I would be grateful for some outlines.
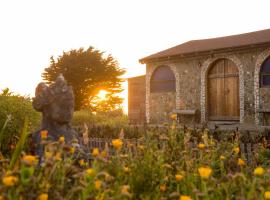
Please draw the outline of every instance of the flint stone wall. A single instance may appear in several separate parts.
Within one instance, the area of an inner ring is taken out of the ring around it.
[[[161,123],[168,122],[170,118],[169,116],[171,111],[175,108],[175,101],[176,95],[175,97],[175,92],[166,92],[161,93],[152,93],[150,99],[150,113],[156,113],[152,116],[151,121],[151,123]]]
[[[239,50],[226,50],[216,53],[210,53],[202,55],[197,55],[155,62],[148,63],[146,67],[146,118],[148,123],[160,123],[168,121],[165,114],[175,108],[180,109],[198,109],[201,114],[200,123],[207,122],[207,107],[206,103],[207,99],[207,78],[202,76],[204,73],[207,77],[207,72],[213,62],[222,58],[229,59],[235,63],[239,71],[239,84],[240,106],[240,123],[245,124],[262,124],[262,116],[256,111],[260,108],[270,108],[270,88],[260,88],[255,86],[259,84],[258,71],[262,63],[270,54],[270,45],[267,46],[251,47]],[[170,67],[176,76],[176,91],[174,94],[154,93],[150,93],[150,78],[156,68],[162,65],[166,65]],[[186,121],[184,115],[182,121]]]

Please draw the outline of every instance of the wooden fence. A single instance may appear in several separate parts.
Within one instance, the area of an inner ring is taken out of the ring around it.
[[[112,139],[106,138],[90,138],[89,141],[89,145],[87,148],[89,152],[91,152],[93,148],[99,148],[99,150],[104,150],[105,148],[108,152],[110,156],[111,155],[115,153],[114,149],[112,145]],[[244,156],[245,157],[248,164],[252,166],[254,166],[256,164],[254,158],[254,154],[258,146],[258,144],[250,143],[240,143],[240,148],[242,156]],[[123,139],[123,146],[126,147],[129,145],[131,145],[132,146],[128,149],[131,149],[132,152],[136,152],[136,147],[140,146],[139,145],[143,144],[143,141],[138,139]],[[189,145],[192,149],[193,148],[197,147],[197,143],[192,142],[191,141]],[[166,146],[166,141],[158,141],[159,145],[162,148],[165,144]]]

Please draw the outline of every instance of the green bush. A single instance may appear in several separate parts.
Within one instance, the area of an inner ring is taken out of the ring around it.
[[[143,127],[131,126],[130,126],[128,121],[128,117],[122,113],[117,111],[108,113],[100,113],[94,114],[89,111],[85,110],[81,110],[83,111],[78,111],[74,113],[73,121],[72,124],[76,130],[80,134],[85,131],[84,130],[84,122],[87,126],[88,128],[88,133],[89,137],[108,138],[117,138],[122,130],[124,131],[125,138],[138,138],[144,135],[144,131]]]
[[[74,112],[73,120],[72,124],[74,125],[72,126],[81,126],[85,123],[88,125],[100,125],[119,126],[124,126],[128,125],[128,119],[127,115],[117,111],[113,112],[105,113],[101,113],[93,114],[91,111],[87,110],[80,110],[82,111],[78,111]]]
[[[1,95],[0,98],[0,130],[3,130],[0,132],[1,136],[1,152],[5,154],[10,152],[13,148],[18,140],[21,133],[25,118],[28,117],[30,124],[29,131],[33,131],[38,128],[38,126],[40,123],[40,114],[32,108],[32,104],[30,98],[19,96],[5,96]],[[6,126],[4,127],[5,122]]]

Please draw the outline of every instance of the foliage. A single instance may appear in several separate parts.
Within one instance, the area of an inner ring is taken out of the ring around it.
[[[142,136],[144,132],[145,131],[138,127],[133,127],[128,124],[129,122],[127,115],[123,114],[124,113],[120,110],[116,110],[108,113],[102,113],[100,112],[96,114],[94,114],[88,110],[80,110],[82,111],[78,111],[74,112],[74,116],[73,119],[72,124],[77,131],[77,132],[81,133],[85,131],[84,124],[86,124],[88,128],[88,133],[89,137],[110,138],[114,138],[118,136],[122,129],[125,133],[125,137],[128,138],[138,138]]]
[[[119,68],[117,61],[110,55],[105,58],[104,53],[94,49],[93,47],[89,47],[86,51],[82,48],[75,50],[71,50],[68,52],[63,52],[63,55],[58,57],[56,61],[52,56],[50,66],[45,69],[42,75],[43,79],[47,81],[47,83],[52,83],[61,72],[69,84],[73,86],[75,97],[75,110],[78,110],[84,107],[88,107],[95,111],[93,102],[94,102],[96,96],[100,90],[105,90],[109,93],[108,98],[109,96],[108,102],[113,108],[118,105],[122,103],[122,99],[116,97],[116,94],[122,91],[121,86],[122,79],[120,77],[125,71]]]
[[[37,128],[40,122],[40,114],[32,108],[32,104],[30,98],[16,95],[12,95],[11,93],[7,95],[0,95],[0,128],[1,150],[4,154],[15,148],[14,144],[18,141],[19,136],[21,133],[21,127],[23,127],[24,121],[27,116],[29,120],[29,131],[32,131]]]
[[[2,93],[0,95],[3,96],[12,96],[13,93],[9,91],[11,90],[8,88],[4,88],[3,90],[2,88]]]
[[[21,152],[22,152],[26,142],[28,134],[29,134],[28,129],[27,131],[28,125],[28,118],[26,118],[24,122],[23,129],[18,142],[16,145],[15,149],[12,155],[12,157],[10,163],[10,168],[12,169],[15,165],[18,159],[21,154]]]
[[[225,199],[270,199],[270,173],[269,166],[264,165],[270,161],[258,159],[267,146],[261,145],[255,151],[253,164],[249,164],[239,146],[239,138],[235,137],[231,142],[221,141],[217,142],[207,130],[177,129],[173,126],[163,133],[156,131],[150,131],[142,138],[135,143],[122,139],[115,140],[103,149],[93,149],[91,156],[84,157],[80,149],[76,144],[72,147],[67,145],[62,141],[54,142],[44,139],[45,151],[44,159],[41,165],[37,165],[37,158],[23,154],[19,160],[15,169],[9,170],[9,161],[4,159],[0,161],[1,168],[0,175],[2,179],[0,186],[1,197],[5,199],[39,199],[48,196],[50,200],[59,199],[122,199],[144,199],[192,199],[196,200]]]
[[[75,126],[81,126],[85,123],[88,125],[100,125],[119,126],[124,126],[128,125],[128,120],[127,115],[123,114],[122,110],[115,110],[111,112],[100,112],[95,114],[93,113],[89,110],[83,110],[79,111],[75,111],[74,114],[72,124]]]
[[[117,113],[122,111],[122,107],[121,104],[123,100],[124,99],[118,96],[114,96],[116,95],[112,93],[108,93],[110,94],[107,94],[105,99],[102,99],[97,96],[92,99],[91,108],[92,111],[96,113],[106,113],[104,114],[111,112]]]

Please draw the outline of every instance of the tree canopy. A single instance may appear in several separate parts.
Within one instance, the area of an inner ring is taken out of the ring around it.
[[[50,59],[50,66],[46,68],[42,74],[42,78],[49,84],[55,81],[55,80],[60,73],[62,73],[68,83],[73,87],[75,99],[75,110],[78,110],[87,107],[94,111],[98,108],[96,100],[97,100],[97,95],[100,90],[106,90],[108,93],[107,103],[110,104],[109,108],[114,109],[122,103],[122,99],[116,95],[123,90],[121,83],[124,81],[119,77],[124,74],[126,70],[119,68],[118,62],[110,55],[106,56],[103,54],[105,53],[90,47],[86,51],[82,48],[76,50],[72,50],[65,52],[55,60],[53,56]]]

